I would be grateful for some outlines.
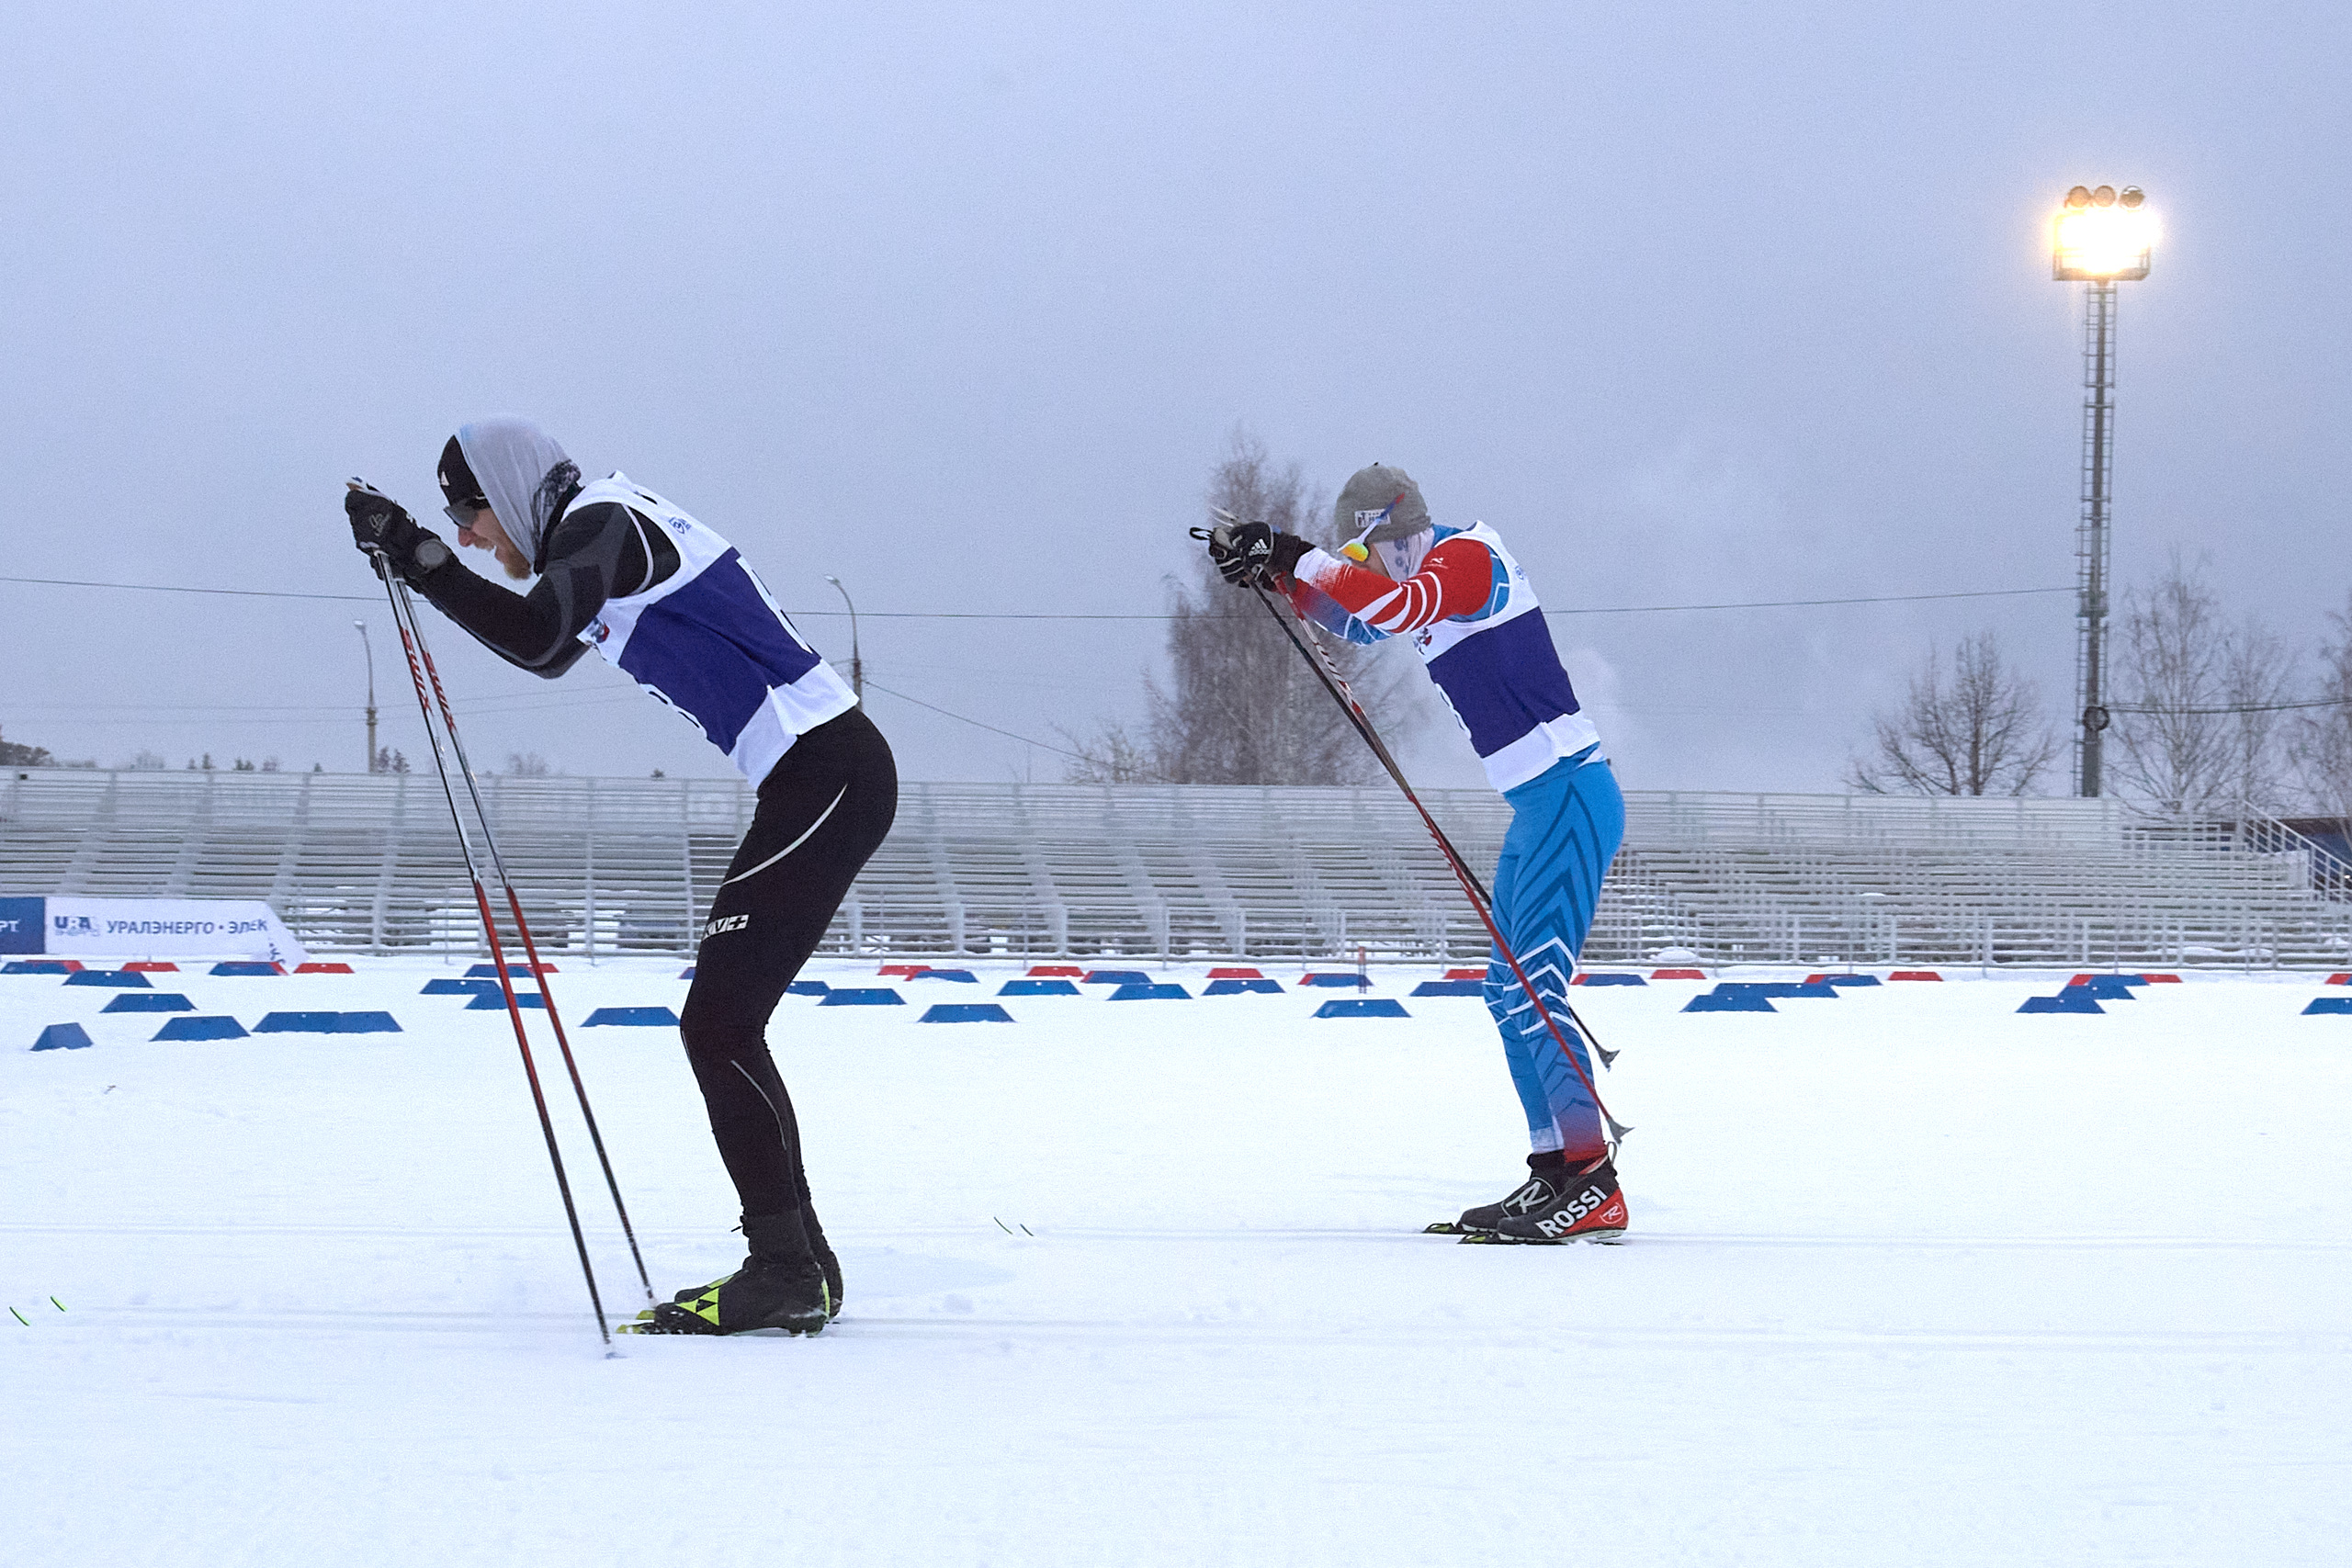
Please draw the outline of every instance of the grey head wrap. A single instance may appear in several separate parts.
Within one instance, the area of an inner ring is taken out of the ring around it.
[[[566,494],[579,482],[579,469],[560,446],[534,422],[518,416],[497,415],[469,423],[456,432],[459,446],[488,502],[516,549],[536,567],[544,536]]]

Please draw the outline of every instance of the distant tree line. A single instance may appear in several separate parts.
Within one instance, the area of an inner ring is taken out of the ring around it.
[[[2127,593],[2111,637],[2104,783],[2108,791],[2156,813],[2177,816],[2225,815],[2245,805],[2267,812],[2352,817],[2352,603],[2330,618],[2335,636],[2317,649],[2315,690],[2302,689],[2304,658],[2253,618],[2230,618],[2202,570],[2175,555],[2154,582]],[[2053,721],[2036,682],[2008,661],[1995,633],[1985,629],[1961,639],[1949,655],[1932,648],[1895,705],[1872,716],[1870,741],[1846,770],[1849,785],[1872,793],[2014,795],[2066,789],[2075,733],[2071,716]]]

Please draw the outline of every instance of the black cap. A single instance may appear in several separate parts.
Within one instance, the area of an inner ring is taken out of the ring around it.
[[[447,444],[440,457],[437,477],[446,498],[450,506],[479,508],[487,504],[483,488],[472,474],[458,437],[453,435]]]

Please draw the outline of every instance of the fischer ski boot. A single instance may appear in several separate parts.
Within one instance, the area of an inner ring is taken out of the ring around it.
[[[1530,1178],[1520,1187],[1498,1201],[1467,1209],[1453,1222],[1436,1222],[1426,1226],[1424,1234],[1464,1235],[1494,1231],[1505,1217],[1536,1213],[1557,1199],[1569,1180],[1566,1160],[1556,1153],[1529,1156]]]
[[[1464,1242],[1512,1245],[1555,1245],[1571,1242],[1614,1243],[1623,1238],[1630,1216],[1611,1159],[1604,1156],[1584,1170],[1561,1179],[1554,1194],[1517,1213],[1504,1214],[1488,1228],[1464,1234]]]
[[[823,1273],[829,1298],[828,1318],[839,1318],[843,1300],[842,1274],[838,1259],[827,1240],[813,1208],[804,1202],[801,1212],[803,1227],[812,1252]]]
[[[719,1336],[778,1327],[792,1335],[817,1334],[825,1326],[835,1308],[827,1272],[810,1247],[798,1211],[777,1215],[746,1216],[742,1226],[752,1250],[740,1269],[705,1286],[684,1292],[673,1302],[658,1305],[629,1327],[635,1333]]]

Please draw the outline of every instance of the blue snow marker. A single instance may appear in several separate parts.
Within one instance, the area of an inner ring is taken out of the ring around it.
[[[1576,983],[1589,987],[1640,987],[1648,984],[1642,976],[1629,973],[1588,973],[1577,976]]]
[[[965,983],[977,983],[977,976],[970,969],[947,969],[925,968],[907,977],[911,980],[932,979]]]
[[[582,1026],[674,1027],[680,1022],[677,1015],[665,1006],[653,1006],[598,1008],[593,1011]]]
[[[2352,997],[2324,997],[2312,999],[2302,1011],[2302,1016],[2331,1014],[2352,1014]]]
[[[1371,983],[1367,976],[1350,973],[1310,973],[1304,976],[1300,982],[1301,986],[1317,987],[1348,987],[1369,988]]]
[[[2075,980],[2063,988],[2064,992],[2081,992],[2098,1000],[2122,1000],[2136,999],[2122,976],[2101,975]]]
[[[468,978],[489,978],[494,981],[499,976],[499,965],[489,963],[478,963],[469,966],[467,972]],[[529,979],[535,977],[531,966],[526,963],[510,963],[505,966],[507,977]]]
[[[2098,998],[2089,987],[2063,987],[2055,996],[2029,998],[2018,1010],[2021,1013],[2046,1013],[2104,1014]]]
[[[1088,972],[1083,977],[1083,984],[1105,984],[1118,986],[1150,984],[1148,974],[1139,971],[1101,969]]]
[[[244,1038],[248,1033],[232,1016],[184,1016],[169,1019],[152,1039],[156,1041],[174,1040],[212,1040]]]
[[[62,961],[42,960],[16,960],[0,966],[0,974],[13,975],[25,974],[55,975],[69,975],[74,972]]]
[[[873,987],[864,988],[843,987],[830,990],[817,1004],[820,1007],[854,1006],[903,1005],[903,999],[893,987]]]
[[[503,1010],[505,1007],[504,996],[497,989],[494,980],[490,990],[475,994],[464,1010]],[[514,996],[518,1008],[546,1010],[546,1000],[540,992],[517,990]]]
[[[401,1028],[388,1011],[375,1010],[371,1011],[346,1011],[336,1014],[335,1033],[402,1032]]]
[[[1210,997],[1242,994],[1282,994],[1283,988],[1279,982],[1269,978],[1229,978],[1211,980],[1206,987],[1204,994]]]
[[[691,980],[695,976],[695,966],[690,965],[681,971],[678,978]]]
[[[931,1006],[918,1021],[924,1023],[1008,1022],[1015,1021],[1001,1005],[993,1002],[974,1003],[941,1003]]]
[[[800,996],[823,996],[829,993],[830,987],[827,983],[820,981],[796,981],[789,984],[786,988],[787,994]]]
[[[254,1032],[290,1032],[330,1033],[337,1032],[339,1014],[331,1011],[274,1011],[266,1014],[254,1027]]]
[[[1114,1001],[1152,999],[1191,999],[1189,992],[1181,985],[1170,983],[1154,983],[1139,981],[1121,984],[1107,999]]]
[[[266,962],[251,961],[228,961],[215,964],[208,973],[214,976],[235,977],[278,976],[282,972],[277,964]]]
[[[1777,1011],[1768,998],[1756,989],[1729,989],[1719,987],[1715,992],[1691,997],[1680,1011],[1687,1012],[1742,1011],[1772,1013]]]
[[[1336,998],[1324,1002],[1312,1016],[1317,1019],[1383,1018],[1403,1018],[1410,1016],[1401,1003],[1394,998]]]
[[[1807,984],[1820,984],[1835,987],[1877,987],[1883,983],[1876,976],[1859,974],[1824,974],[1808,980]]]
[[[101,1011],[107,1014],[131,1012],[183,1012],[194,1010],[194,1005],[184,994],[152,991],[141,994],[124,994],[110,998]]]
[[[91,1046],[93,1043],[84,1028],[78,1023],[68,1022],[50,1025],[45,1028],[31,1049],[35,1051],[85,1048]]]
[[[1001,997],[1072,996],[1081,995],[1078,985],[1066,978],[1017,978],[1006,981],[996,994]]]
[[[1420,982],[1410,994],[1414,998],[1433,997],[1479,997],[1483,995],[1484,982],[1476,980],[1439,980]]]
[[[111,987],[130,989],[152,989],[152,983],[144,973],[130,971],[85,970],[70,974],[64,983],[68,986]]]
[[[437,978],[428,981],[420,993],[424,995],[459,995],[469,996],[500,994],[499,983],[494,979],[474,979]]]

